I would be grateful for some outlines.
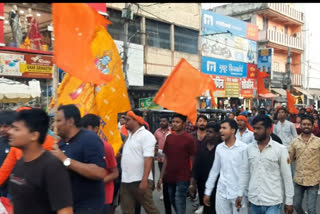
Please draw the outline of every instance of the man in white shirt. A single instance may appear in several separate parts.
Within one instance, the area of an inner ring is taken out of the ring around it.
[[[236,138],[235,134],[238,128],[236,121],[231,119],[228,119],[221,122],[221,127],[220,131],[221,137],[224,142],[218,145],[216,150],[215,159],[205,186],[206,186],[205,190],[204,203],[206,206],[210,206],[210,196],[214,187],[219,174],[221,174],[217,185],[216,202],[216,213],[219,214],[247,214],[248,212],[247,207],[240,208],[240,212],[237,211],[235,204],[236,199],[238,195],[239,189],[239,182],[240,168],[242,164],[247,145]]]
[[[245,152],[245,156],[247,156],[242,164],[240,179],[240,186],[238,196],[236,203],[237,209],[241,208],[241,202],[242,198],[248,189],[248,199],[251,204],[251,214],[280,214],[283,202],[285,205],[284,209],[286,214],[293,214],[293,202],[294,190],[289,161],[289,156],[288,152],[284,146],[272,140],[270,136],[272,122],[270,118],[265,115],[260,114],[254,118],[253,123],[254,135],[256,142],[250,144]],[[285,194],[285,201],[283,197]]]
[[[251,130],[251,126],[249,125],[247,117],[243,116],[244,115],[240,115],[237,117],[238,127],[239,128],[236,134],[236,139],[238,139],[243,142],[247,144],[249,144],[253,142],[254,140],[253,132],[249,129],[249,126]]]
[[[287,149],[288,151],[290,143],[293,139],[298,137],[295,127],[293,123],[287,120],[288,114],[287,116],[288,112],[287,109],[285,107],[281,107],[278,111],[278,117],[277,119],[279,120],[275,126],[273,132],[278,136],[279,136],[283,144]]]
[[[159,212],[155,206],[152,198],[153,184],[153,178],[151,170],[152,169],[156,140],[154,136],[147,130],[143,126],[144,122],[143,118],[137,115],[132,111],[128,111],[126,118],[126,128],[130,131],[126,142],[123,148],[121,163],[122,173],[122,181],[120,191],[121,209],[124,214],[134,214],[136,203],[139,203],[145,210],[149,214],[159,214]]]

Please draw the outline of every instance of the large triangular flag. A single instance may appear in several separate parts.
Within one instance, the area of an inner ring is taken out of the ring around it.
[[[299,113],[298,109],[294,106],[295,102],[295,97],[290,94],[289,90],[286,90],[287,95],[288,109],[289,113],[293,114],[297,114]]]
[[[263,72],[259,70],[256,72],[258,73],[257,76],[257,91],[258,95],[262,95],[265,94],[270,93],[265,87],[264,83],[264,79],[269,76],[266,72]]]
[[[96,56],[90,51],[90,47],[95,37],[95,34],[99,26],[105,26],[111,22],[107,20],[88,5],[84,3],[53,3],[52,9],[53,11],[53,21],[55,42],[54,43],[54,60],[56,65],[63,70],[68,73],[86,83],[103,84],[111,81],[112,77],[108,72],[108,70],[102,69],[99,70],[99,67],[106,67],[108,63],[108,57],[104,55]]]
[[[192,123],[195,124],[197,116],[196,103],[197,105],[197,97],[207,90],[213,91],[215,87],[214,82],[210,77],[210,76],[201,72],[189,64],[186,60],[182,58],[171,73],[154,98],[154,102],[163,107],[181,114],[187,116]],[[212,97],[213,103],[214,101],[214,97]]]

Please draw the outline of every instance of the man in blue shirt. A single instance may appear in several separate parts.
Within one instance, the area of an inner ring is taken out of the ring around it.
[[[74,214],[102,214],[104,206],[105,198],[104,186],[103,179],[106,175],[106,166],[104,158],[104,149],[103,144],[99,137],[94,132],[79,128],[81,118],[79,109],[74,105],[59,106],[55,121],[58,130],[58,134],[61,138],[60,142],[54,146],[52,151],[63,163],[69,170],[71,180],[74,206]]]

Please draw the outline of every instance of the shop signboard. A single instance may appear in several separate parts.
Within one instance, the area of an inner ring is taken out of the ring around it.
[[[225,80],[226,80],[225,85],[225,96],[228,97],[240,97],[240,78],[236,78],[226,77]]]
[[[217,97],[234,97],[253,98],[254,96],[254,91],[257,88],[255,79],[251,78],[235,78],[231,77],[219,76],[211,75],[211,77],[214,81],[216,86],[216,91],[214,92],[214,96]]]
[[[247,64],[247,77],[250,78],[257,78],[257,65],[255,64]]]
[[[202,56],[203,56],[228,60],[256,64],[257,62],[257,42],[253,41],[243,38],[239,37],[231,36],[227,34],[219,34],[215,35],[210,35],[206,36],[201,39],[202,51]]]
[[[258,27],[255,25],[227,16],[226,16],[219,14],[206,10],[202,10],[202,34],[204,35],[218,33],[231,32],[232,36],[236,36],[253,40],[257,41],[258,39]]]
[[[247,63],[232,61],[220,59],[202,56],[202,63],[201,70],[203,73],[215,75],[232,77],[245,78],[247,77]]]
[[[147,109],[162,109],[162,107],[154,103],[153,100],[155,98],[151,97],[148,97],[150,98],[140,98],[139,101],[139,108],[145,109],[149,108]]]
[[[271,48],[266,48],[262,49],[259,49],[258,52],[258,68],[260,71],[264,71],[271,75],[272,67],[273,49]]]
[[[23,75],[22,74],[23,77],[32,78],[52,78],[53,67],[53,63],[52,56],[48,56],[31,54],[25,54],[25,57],[24,62],[20,62],[20,71]]]
[[[253,97],[254,92],[252,91],[257,88],[255,79],[249,78],[241,78],[240,80],[240,84],[241,92],[240,90],[241,97],[246,98],[253,98],[254,96]]]
[[[286,73],[282,72],[274,72],[272,73],[273,75],[271,81],[271,87],[280,88],[282,88],[284,79]]]
[[[20,61],[21,63],[24,59],[24,55],[22,54],[14,54],[4,53],[0,53],[0,76],[22,76],[22,74],[20,71]]]

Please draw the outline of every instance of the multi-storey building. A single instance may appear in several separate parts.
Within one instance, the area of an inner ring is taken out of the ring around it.
[[[129,22],[128,35],[130,45],[129,48],[129,61],[130,59],[130,48],[137,48],[142,47],[143,55],[141,70],[138,75],[135,75],[136,78],[143,78],[140,86],[129,84],[129,93],[133,107],[138,108],[139,98],[151,97],[154,96],[161,86],[165,79],[171,72],[180,59],[184,58],[197,69],[201,70],[201,55],[199,50],[200,44],[199,34],[201,23],[201,7],[200,3],[177,4],[178,3],[136,3],[129,6],[134,15],[133,20]],[[107,13],[112,24],[108,26],[108,30],[114,40],[124,41],[124,21],[121,17],[121,12],[125,7],[125,3],[107,3]],[[129,63],[128,73],[132,72],[131,68],[138,66],[137,61],[132,64]]]
[[[214,12],[240,19],[257,25],[259,30],[258,44],[258,48],[273,48],[272,66],[271,73],[271,78],[269,86],[273,92],[285,97],[285,92],[282,88],[287,79],[291,79],[292,92],[297,95],[305,94],[307,98],[310,94],[302,88],[302,75],[304,66],[302,66],[303,61],[304,45],[302,33],[302,28],[304,24],[304,14],[296,9],[291,5],[287,3],[232,3],[210,9]]]

